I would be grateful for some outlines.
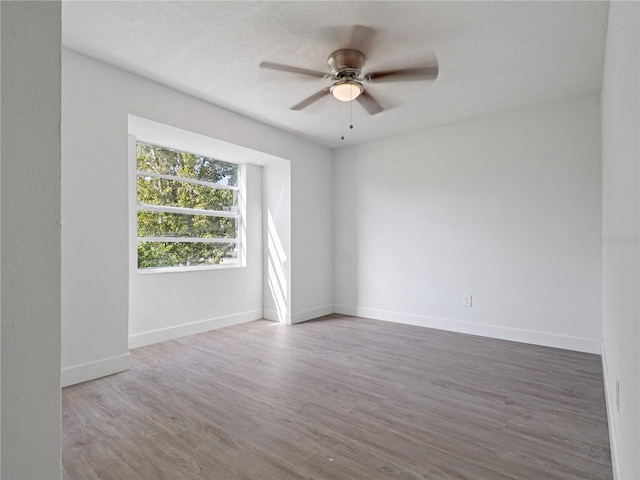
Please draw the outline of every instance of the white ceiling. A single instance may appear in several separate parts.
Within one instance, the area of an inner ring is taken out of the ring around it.
[[[506,2],[399,2],[340,1],[256,2],[64,1],[63,6],[63,44],[69,48],[139,74],[247,116],[297,134],[332,148],[448,123],[570,95],[599,91],[601,86],[608,7],[607,2],[546,2],[528,1]],[[259,68],[261,60],[328,72],[326,58],[333,50],[346,47],[353,24],[374,28],[376,35],[367,52],[364,72],[425,65],[436,55],[441,68],[436,81],[372,84],[366,88],[386,110],[372,117],[357,103],[352,107],[354,129],[349,131],[350,107],[328,96],[299,112],[288,108],[331,83],[327,80]]]

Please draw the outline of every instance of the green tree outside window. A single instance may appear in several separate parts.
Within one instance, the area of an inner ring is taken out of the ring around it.
[[[190,153],[137,142],[137,244],[138,268],[231,264],[238,263],[238,232],[240,219],[238,205],[238,165]]]

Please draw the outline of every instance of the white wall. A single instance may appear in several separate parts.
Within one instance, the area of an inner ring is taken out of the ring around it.
[[[291,172],[290,163],[267,166],[263,167],[263,267],[264,274],[263,291],[264,318],[288,324],[292,323],[291,313],[292,309],[291,254]]]
[[[60,148],[60,63],[61,11],[59,2],[1,2],[1,118],[2,163],[1,168],[1,312],[1,375],[2,383],[1,416],[1,477],[7,479],[30,478],[60,479]]]
[[[129,344],[131,348],[248,321],[263,318],[262,286],[262,167],[249,164],[245,168],[246,206],[245,218],[246,232],[246,266],[239,268],[227,268],[216,270],[202,270],[186,272],[148,273],[139,273],[136,266],[136,229],[131,229],[133,250],[130,254],[130,275]],[[132,206],[135,213],[135,185],[133,185]],[[135,215],[131,216],[135,224]]]
[[[600,114],[597,94],[509,112],[337,150],[334,159],[334,202],[335,228],[334,298],[338,312],[584,351],[600,352],[601,316]],[[464,294],[473,295],[473,307],[461,306]]]
[[[293,161],[291,168],[291,196],[292,274],[292,324],[333,313],[333,209],[332,168],[331,155],[327,161],[317,161],[312,164],[302,165]]]
[[[118,92],[126,91],[118,71],[100,67],[63,50],[62,67],[62,384],[64,386],[129,368],[130,363],[128,349],[128,177],[127,149],[128,141],[126,99],[120,98]]]
[[[602,94],[602,161],[603,191],[603,355],[613,461],[616,478],[627,479],[640,479],[640,466],[639,411],[640,405],[639,332],[640,310],[639,300],[640,282],[640,177],[640,139],[640,104],[639,46],[640,10],[638,2],[610,2]],[[620,381],[619,394],[619,411],[616,405],[616,380]]]
[[[62,253],[63,266],[62,283],[63,340],[62,347],[63,384],[69,384],[128,368],[128,217],[127,195],[128,181],[127,153],[128,115],[134,115],[274,156],[291,162],[291,244],[296,246],[291,255],[291,275],[297,285],[291,293],[292,315],[301,318],[332,306],[331,237],[331,188],[305,188],[310,184],[328,186],[331,182],[331,151],[291,135],[214,106],[192,97],[70,51],[63,50],[63,100],[62,143],[63,147],[62,214],[63,218]],[[211,273],[226,275],[219,271]]]

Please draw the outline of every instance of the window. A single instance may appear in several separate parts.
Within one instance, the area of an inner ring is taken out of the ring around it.
[[[240,265],[240,235],[242,219],[239,199],[243,193],[240,189],[238,179],[240,166],[199,155],[140,142],[136,146],[137,247],[137,263],[140,268]]]

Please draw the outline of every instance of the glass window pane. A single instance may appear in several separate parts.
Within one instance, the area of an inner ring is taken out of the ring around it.
[[[145,268],[179,266],[233,265],[238,263],[238,251],[237,244],[207,243],[174,243],[138,242],[138,268]]]
[[[235,238],[237,235],[237,218],[214,217],[201,215],[189,215],[173,213],[142,211],[137,211],[137,223],[138,227],[137,232],[137,237],[184,237],[207,238]]]
[[[137,204],[143,204],[173,206],[203,209],[208,210],[237,211],[237,191],[225,189],[216,189],[205,186],[192,184],[177,180],[170,180],[139,175],[137,179]]]
[[[170,149],[147,144],[137,141],[137,170],[201,180],[233,186],[237,186],[238,165],[217,160],[207,157],[186,152],[180,152]]]

